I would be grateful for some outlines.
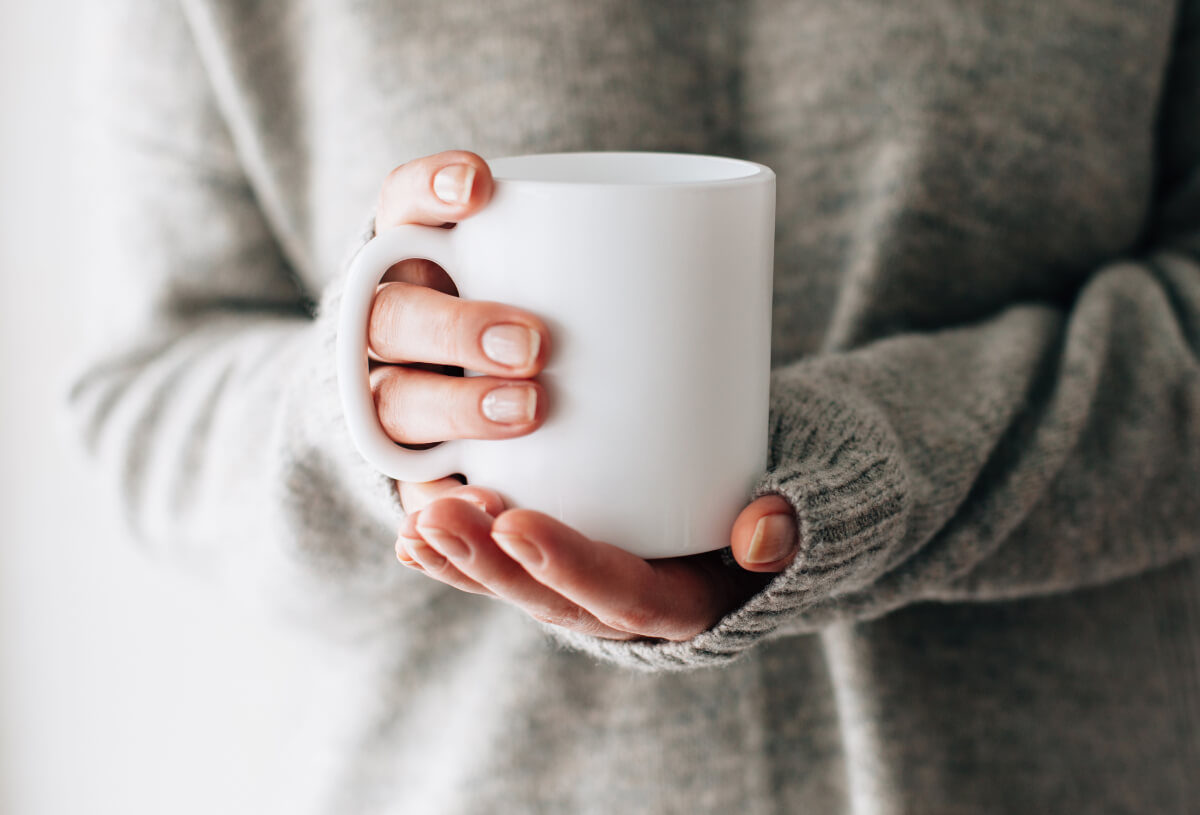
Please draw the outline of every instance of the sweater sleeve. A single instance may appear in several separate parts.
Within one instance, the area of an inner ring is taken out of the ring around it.
[[[347,437],[338,402],[333,347],[340,276],[324,291],[309,291],[301,284],[257,187],[243,172],[239,154],[245,148],[228,130],[185,16],[175,2],[106,3],[88,30],[97,50],[89,61],[88,90],[92,136],[86,159],[95,190],[88,214],[89,239],[79,265],[90,285],[94,327],[80,350],[81,361],[69,387],[68,410],[83,443],[119,496],[131,531],[154,552],[217,576],[313,624],[357,632],[384,624],[407,606],[427,600],[419,584],[395,566],[391,543],[401,511],[393,482],[367,468]],[[347,234],[347,255],[369,235]]]
[[[833,622],[869,620],[918,601],[990,601],[1069,591],[1128,577],[1200,554],[1200,179],[1200,12],[1187,3],[1160,118],[1160,185],[1142,249],[1094,269],[1067,306],[1015,302],[982,322],[941,331],[893,336],[846,352],[818,355],[772,371],[770,467],[753,494],[778,493],[792,505],[798,525],[800,549],[795,562],[748,602],[690,641],[620,643],[556,631],[553,636],[600,657],[643,670],[681,670],[730,662],[765,639],[813,631]]]

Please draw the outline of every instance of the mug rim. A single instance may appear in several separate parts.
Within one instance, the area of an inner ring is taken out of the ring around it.
[[[644,188],[701,188],[748,185],[775,178],[774,172],[765,165],[745,159],[707,154],[658,151],[575,151],[505,156],[486,160],[496,181],[504,184],[615,189]],[[642,178],[635,173],[638,168],[627,166],[635,163],[648,167],[648,162],[664,160],[676,165],[676,177]],[[598,165],[605,162],[627,165],[621,170],[631,175],[598,177],[604,172],[598,167],[585,167],[582,172],[578,171],[579,164]],[[545,177],[530,169],[518,170],[518,163],[522,165],[558,165],[563,177],[550,177],[550,167],[540,167]],[[707,177],[687,177],[683,170],[695,170],[706,166],[715,171]],[[564,165],[574,164],[577,169],[573,174]]]

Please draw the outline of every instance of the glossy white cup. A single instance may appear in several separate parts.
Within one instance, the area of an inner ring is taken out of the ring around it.
[[[766,465],[775,193],[775,174],[763,165],[722,157],[650,153],[580,153],[525,156],[489,161],[495,180],[494,197],[481,212],[452,229],[402,225],[370,240],[351,264],[341,307],[337,352],[341,397],[351,436],[366,461],[390,477],[419,483],[462,472],[471,483],[496,489],[511,507],[533,508],[562,520],[587,535],[648,558],[700,553],[727,546],[732,524]],[[543,426],[525,437],[503,440],[452,440],[426,450],[405,449],[390,440],[380,426],[369,387],[366,342],[368,314],[379,279],[397,261],[420,256],[446,268],[463,297],[512,304],[542,317],[551,331],[551,355],[539,380],[547,390],[548,416]]]

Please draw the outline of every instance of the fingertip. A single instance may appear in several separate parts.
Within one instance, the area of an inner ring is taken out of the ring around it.
[[[412,482],[398,481],[398,493],[402,507],[410,517],[414,517],[433,500],[440,496],[448,493],[461,486],[462,482],[451,476],[427,482]]]
[[[798,531],[795,516],[790,504],[782,496],[772,495],[757,499],[744,509],[735,522],[731,537],[731,548],[734,558],[743,569],[754,572],[781,572],[793,562],[799,550]]]
[[[407,514],[401,521],[399,532],[400,538],[418,538],[419,536],[416,530],[416,524],[420,514],[420,510]]]
[[[503,498],[497,491],[480,486],[470,485],[455,489],[450,497],[458,498],[469,502],[494,518],[506,509],[506,505]]]
[[[473,214],[488,203],[493,193],[494,185],[492,174],[485,160],[476,153],[463,150],[450,150],[408,161],[392,170],[386,178],[380,192],[376,221],[377,231],[403,224],[420,224],[434,226],[455,223]]]
[[[531,312],[501,303],[479,303],[477,318],[479,322],[478,347],[487,371],[508,378],[532,378],[543,370],[551,354],[551,338],[549,329],[543,320]]]
[[[424,509],[415,525],[419,533],[424,528],[448,530],[457,528],[464,524],[475,524],[482,521],[490,525],[491,519],[490,515],[483,519],[486,511],[475,502],[460,496],[454,495],[439,498],[432,502]]]
[[[744,570],[750,572],[766,574],[776,574],[785,570],[790,566],[795,556],[795,551],[792,554],[782,560],[770,563],[748,563],[739,561],[739,566]]]
[[[438,162],[431,175],[430,187],[437,199],[443,203],[459,208],[462,217],[467,217],[487,204],[493,193],[494,181],[489,167],[484,159],[477,154],[469,151],[454,150],[438,154]]]
[[[547,514],[529,509],[515,508],[506,510],[496,517],[491,528],[493,536],[515,536],[534,542],[545,551],[547,558],[567,550],[615,553],[621,559],[632,559],[644,565],[646,561],[629,554],[622,549],[607,543],[590,539],[582,532]]]
[[[475,167],[475,174],[472,187],[471,195],[467,203],[468,210],[471,214],[489,203],[494,191],[494,178],[489,166],[484,159],[473,153],[468,153],[472,158],[472,162]]]
[[[495,519],[492,530],[496,533],[506,535],[526,535],[535,533],[546,516],[536,511],[522,508],[513,508],[501,512]]]
[[[469,150],[459,149],[451,149],[434,154],[429,157],[430,161],[439,166],[444,166],[452,164],[470,164],[476,168],[478,178],[490,181],[492,177],[490,168],[485,159],[477,153]]]
[[[421,566],[414,558],[410,550],[410,548],[413,542],[420,542],[420,539],[415,532],[410,533],[406,533],[402,531],[395,541],[394,550],[398,561],[405,566],[419,571],[423,570]]]
[[[551,333],[547,325],[535,315],[527,314],[528,321],[536,338],[537,346],[531,355],[532,359],[529,368],[528,376],[537,376],[544,368],[552,354],[552,344]]]

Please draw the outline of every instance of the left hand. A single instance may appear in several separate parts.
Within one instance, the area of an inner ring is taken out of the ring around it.
[[[795,558],[798,534],[790,506],[780,495],[763,496],[745,507],[734,523],[730,540],[732,552],[741,569],[724,565],[718,552],[647,561],[610,544],[592,540],[545,514],[525,509],[507,510],[497,492],[448,478],[426,483],[400,483],[400,498],[408,514],[400,529],[395,552],[402,563],[452,587],[505,600],[540,621],[598,637],[619,640],[650,639],[687,640],[709,628],[764,587],[773,573],[781,571]]]

